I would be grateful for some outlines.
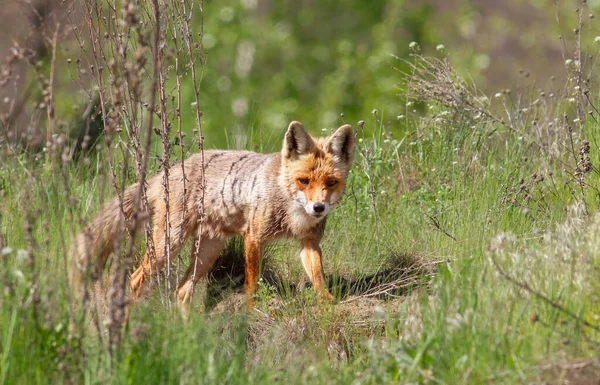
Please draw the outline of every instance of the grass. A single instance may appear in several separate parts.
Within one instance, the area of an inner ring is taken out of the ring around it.
[[[483,128],[456,127],[445,133],[416,120],[414,127],[424,131],[418,141],[409,136],[397,141],[378,135],[362,138],[361,149],[369,158],[358,156],[345,201],[332,213],[323,245],[326,275],[348,280],[395,267],[401,254],[414,263],[436,262],[435,277],[422,279],[398,296],[361,297],[360,290],[332,306],[316,304],[312,290],[286,290],[305,280],[293,242],[281,242],[268,250],[265,269],[277,279],[261,281],[257,307],[272,317],[238,312],[241,292],[234,283],[215,287],[205,312],[201,311],[202,298],[195,298],[198,309],[187,324],[164,303],[164,295],[155,294],[147,303],[137,307],[122,344],[112,351],[105,348],[93,332],[80,340],[70,333],[64,278],[65,251],[72,233],[70,224],[93,213],[102,199],[102,178],[96,170],[72,163],[67,171],[68,185],[78,201],[73,210],[65,203],[62,177],[44,159],[37,161],[23,155],[2,162],[2,232],[3,254],[0,375],[2,383],[248,383],[461,383],[519,383],[537,378],[536,364],[590,359],[597,354],[598,333],[582,325],[584,319],[596,323],[598,308],[592,297],[597,291],[597,234],[594,216],[566,213],[562,199],[548,200],[536,214],[515,205],[501,205],[509,182],[517,172],[527,176],[539,163],[520,163],[530,150],[509,133],[481,144],[476,139]],[[568,314],[497,274],[492,259],[516,277],[561,306]],[[226,249],[234,257],[241,255],[239,239]],[[506,232],[515,234],[501,241],[496,236]],[[571,261],[562,252],[570,249]]]
[[[77,311],[70,308],[66,282],[66,254],[71,237],[112,193],[105,148],[70,162],[62,162],[60,136],[41,156],[3,146],[0,167],[0,284],[0,385],[42,383],[230,383],[351,383],[362,384],[397,383],[484,384],[540,383],[550,377],[596,376],[599,336],[598,274],[600,248],[598,206],[599,151],[594,143],[598,125],[595,111],[587,121],[574,120],[573,103],[584,104],[581,93],[575,103],[568,94],[524,105],[503,94],[499,102],[486,101],[450,68],[417,56],[420,72],[414,73],[400,89],[409,100],[400,130],[380,111],[356,127],[359,147],[345,198],[330,216],[323,246],[325,270],[338,303],[331,305],[317,303],[297,257],[298,247],[295,241],[280,241],[268,248],[257,298],[258,312],[243,312],[241,281],[242,242],[238,237],[230,241],[211,277],[194,298],[192,317],[185,323],[172,305],[163,280],[147,301],[136,306],[120,343],[109,346],[106,334],[77,321]],[[133,166],[123,166],[132,142],[115,140],[112,155],[116,175],[130,182],[136,178]],[[281,138],[263,137],[258,128],[245,133],[246,148],[277,152]],[[151,146],[150,170],[155,173],[161,164],[161,142]],[[188,262],[189,246],[174,265],[174,275]],[[234,148],[244,139],[227,138]],[[185,150],[197,151],[189,141]]]

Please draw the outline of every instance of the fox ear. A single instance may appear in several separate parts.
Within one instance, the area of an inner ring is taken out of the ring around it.
[[[326,147],[326,151],[334,156],[338,162],[352,163],[355,151],[355,143],[352,125],[347,124],[338,128],[327,141]]]
[[[315,144],[312,138],[308,133],[300,122],[292,121],[289,126],[284,139],[282,151],[282,156],[287,159],[296,157],[314,151]]]

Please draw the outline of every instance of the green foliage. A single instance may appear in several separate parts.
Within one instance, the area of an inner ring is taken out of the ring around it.
[[[520,162],[528,147],[516,145],[520,138],[507,132],[502,140],[480,141],[481,132],[491,129],[487,123],[478,129],[454,127],[455,136],[440,130],[427,119],[415,126],[423,139],[414,144],[409,136],[398,141],[378,117],[377,128],[360,131],[356,165],[349,181],[348,196],[331,215],[324,244],[326,274],[348,279],[390,267],[386,255],[405,251],[424,255],[425,260],[441,262],[428,289],[415,289],[404,302],[378,300],[373,304],[358,302],[345,311],[344,296],[337,305],[323,306],[315,303],[312,291],[288,292],[274,287],[304,280],[304,273],[295,257],[295,244],[285,243],[269,249],[266,268],[280,279],[261,283],[257,298],[259,310],[274,316],[212,313],[209,319],[195,312],[187,323],[154,298],[135,308],[124,342],[109,354],[92,333],[81,341],[69,333],[69,310],[65,299],[63,265],[70,231],[63,223],[70,209],[63,201],[64,191],[52,168],[23,157],[3,164],[1,171],[7,187],[1,220],[5,244],[12,248],[3,254],[2,338],[1,375],[5,384],[56,381],[131,383],[254,383],[356,381],[363,383],[428,382],[456,383],[467,377],[469,383],[483,383],[500,374],[505,383],[519,382],[525,369],[562,349],[561,339],[573,340],[572,357],[586,356],[589,350],[573,323],[568,333],[530,322],[533,313],[549,324],[560,323],[561,312],[530,297],[514,296],[514,285],[497,275],[485,253],[493,236],[508,229],[517,237],[530,237],[539,227],[546,228],[564,215],[562,200],[552,201],[553,209],[540,212],[533,221],[526,212],[501,206],[505,183],[517,167],[524,176],[533,172],[539,164]],[[101,177],[74,163],[68,169],[68,181],[80,203],[76,211],[91,213],[99,205]],[[577,292],[552,289],[555,278],[547,271],[536,277],[551,285],[552,299],[572,298],[571,311],[589,318],[596,311],[580,302]],[[364,307],[385,306],[382,318],[361,315]],[[27,226],[31,224],[36,245],[28,255]],[[35,170],[36,183],[28,183],[27,170]],[[486,152],[485,163],[474,165],[473,158],[481,159],[483,148]],[[41,206],[49,208],[38,219],[33,216]],[[233,241],[230,253],[238,253],[239,245]],[[30,273],[28,258],[33,258],[35,269]],[[417,182],[405,184],[411,173]],[[504,156],[507,147],[511,147],[511,156]],[[372,326],[362,330],[362,322]],[[437,227],[430,218],[438,218]]]
[[[378,108],[392,118],[400,113],[396,94],[397,72],[391,67],[398,64],[392,55],[404,57],[408,54],[408,42],[415,39],[425,45],[434,44],[429,22],[431,11],[429,6],[407,6],[404,0],[369,3],[353,0],[320,2],[318,7],[307,6],[301,2],[285,1],[260,3],[251,1],[211,1],[206,3],[205,34],[203,39],[207,60],[202,86],[202,105],[206,131],[211,145],[218,146],[223,143],[224,131],[232,131],[230,135],[244,136],[248,128],[260,127],[264,140],[274,135],[277,139],[290,120],[300,120],[315,134],[323,127],[329,128],[340,124],[340,114],[344,114],[343,120],[353,124],[369,116],[372,108]]]
[[[472,384],[533,382],[547,363],[596,358],[598,351],[599,227],[597,218],[600,153],[596,144],[597,121],[559,123],[575,113],[569,95],[539,101],[528,113],[519,105],[506,105],[511,125],[463,109],[430,101],[404,100],[395,95],[401,74],[391,68],[391,54],[407,57],[409,41],[416,40],[424,47],[435,43],[432,8],[395,0],[385,2],[325,1],[311,7],[302,2],[206,1],[204,21],[206,60],[201,96],[207,146],[277,151],[284,128],[291,119],[301,119],[315,135],[328,133],[331,127],[350,121],[356,129],[358,147],[345,198],[329,216],[323,247],[326,276],[331,277],[336,304],[318,304],[297,256],[297,242],[278,242],[268,249],[263,278],[256,296],[258,312],[244,313],[239,277],[225,268],[212,276],[205,294],[198,293],[187,323],[178,315],[162,282],[148,300],[136,305],[121,344],[110,349],[92,325],[75,324],[66,286],[66,253],[73,235],[113,192],[102,149],[84,162],[57,163],[55,158],[21,154],[2,157],[0,174],[0,385],[40,383],[204,383],[369,384],[410,383]],[[130,149],[116,140],[113,161],[119,187],[135,179],[133,167],[122,162]],[[191,85],[184,83],[184,124],[189,132],[194,126]],[[243,247],[239,237],[231,241],[221,257],[239,266]],[[160,160],[155,153],[150,163],[153,174]],[[368,276],[379,278],[371,288],[364,281]],[[184,267],[189,251],[187,247],[180,262]],[[553,102],[555,108],[534,109]],[[468,72],[470,64],[458,69]]]

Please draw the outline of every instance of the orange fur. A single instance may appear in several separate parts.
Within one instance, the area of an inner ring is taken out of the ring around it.
[[[306,200],[310,202],[321,201],[330,201],[332,193],[337,193],[341,195],[345,188],[345,179],[342,174],[336,167],[335,162],[332,156],[321,151],[316,151],[315,154],[311,154],[289,166],[289,170],[295,180],[296,187],[304,193]],[[308,179],[310,186],[305,186],[298,181],[300,179]],[[337,183],[332,187],[327,186],[327,181],[334,181]]]

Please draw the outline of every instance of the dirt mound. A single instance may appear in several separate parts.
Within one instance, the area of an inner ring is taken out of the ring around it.
[[[537,368],[538,372],[538,380],[529,383],[533,384],[560,385],[564,384],[583,385],[600,385],[600,363],[591,360],[576,363],[564,364],[549,364],[540,366]]]

